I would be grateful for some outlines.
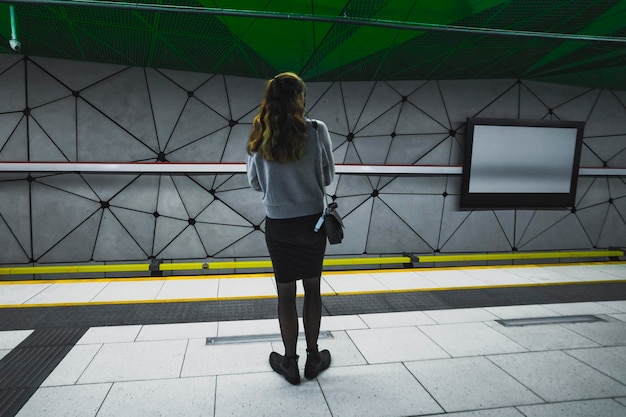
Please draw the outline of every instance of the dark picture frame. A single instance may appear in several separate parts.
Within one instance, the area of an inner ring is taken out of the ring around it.
[[[528,120],[491,118],[467,118],[460,202],[462,209],[500,209],[565,208],[574,207],[585,122],[578,121]]]

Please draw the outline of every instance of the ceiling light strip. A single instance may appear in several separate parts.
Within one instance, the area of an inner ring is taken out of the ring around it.
[[[21,4],[44,6],[71,6],[120,9],[136,11],[183,13],[233,17],[274,19],[279,20],[294,20],[363,26],[402,30],[453,32],[487,35],[508,36],[555,39],[573,41],[596,42],[626,43],[626,38],[565,33],[540,32],[451,25],[362,18],[356,18],[348,16],[327,16],[304,14],[292,14],[279,12],[186,6],[162,4],[153,4],[97,0],[0,0],[0,3]]]

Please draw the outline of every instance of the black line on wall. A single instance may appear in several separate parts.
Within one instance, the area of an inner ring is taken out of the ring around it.
[[[552,223],[544,228],[544,229],[538,232],[528,240],[522,245],[518,245],[518,249],[522,248],[530,243],[534,240],[538,238],[552,228],[563,221],[564,221],[570,216],[574,214],[570,212],[572,211],[567,211],[564,215],[557,220]]]
[[[512,243],[507,234],[504,227],[499,218],[494,210],[490,210],[492,213],[503,235],[511,249],[515,246],[514,239]]]
[[[150,84],[148,79],[147,70],[145,67],[143,69],[144,77],[148,99],[150,106],[150,112],[153,124],[153,128],[155,133],[156,139],[157,149],[157,153],[160,153],[162,151],[161,147],[161,143],[157,126],[152,97]],[[150,53],[153,53],[153,48],[151,48]]]
[[[609,211],[611,207],[613,207],[618,217],[620,217],[620,218],[625,225],[626,223],[626,216],[621,213],[620,212],[614,204],[611,204],[609,207]]]
[[[412,231],[422,242],[432,250],[434,250],[430,244],[412,227],[408,224],[406,220],[395,211],[390,205],[385,202],[383,197],[377,199],[388,208],[394,215]]]
[[[501,93],[498,95],[481,109],[475,114],[472,116],[477,117],[482,113],[482,112],[491,106],[510,91],[515,88],[515,87],[517,83],[515,82],[508,87]]]
[[[29,259],[27,251],[19,240],[9,224],[4,217],[0,211],[0,220],[2,221],[9,231],[9,232],[23,253],[25,257],[25,258]],[[3,238],[4,242],[3,244],[6,244],[6,238]]]
[[[3,151],[11,140],[15,137],[14,135],[17,130],[21,124],[25,117],[22,111],[22,114],[13,129],[9,134],[7,139],[4,143],[0,149],[0,153],[4,152]]]
[[[517,209],[513,211],[513,244],[511,250],[513,251],[517,251],[517,224],[518,211]]]
[[[187,107],[190,101],[190,97],[187,97],[187,98],[179,113],[175,123],[161,151],[165,153],[166,153],[167,149],[172,138]],[[159,145],[160,147],[160,142]]]
[[[209,254],[209,256],[214,257],[218,257],[221,253],[237,244],[238,243],[242,241],[257,231],[253,227],[252,230],[247,234],[235,240],[221,249],[216,252],[212,254]],[[260,231],[261,233],[265,233],[261,230]],[[244,227],[246,226],[242,226],[240,227]]]
[[[65,159],[65,160],[69,162],[70,160],[67,156],[54,140],[46,130],[39,122],[34,116],[31,116],[32,121],[37,125],[53,145],[61,154]]]
[[[610,166],[609,164],[613,159],[617,158],[620,154],[625,153],[626,153],[626,147],[624,147],[614,155],[608,158],[606,162],[606,164]],[[626,136],[626,133],[623,135]]]
[[[33,201],[32,203],[33,196],[32,189],[34,180],[31,176],[31,173],[28,173],[28,176],[26,180],[28,184],[28,212],[29,226],[28,224],[30,239],[30,251],[27,257],[29,258],[29,263],[35,262],[34,257],[34,247],[33,224]]]
[[[587,230],[585,228],[584,224],[581,220],[578,214],[578,209],[574,215],[575,217],[580,226],[591,245],[595,248],[597,247],[598,240],[594,242],[592,238],[589,234]],[[606,213],[605,216],[606,218]]]
[[[377,137],[382,136],[378,134],[372,135],[360,135],[358,134],[368,127],[373,124],[379,119],[383,117],[386,114],[390,112],[397,106],[403,104],[403,101],[398,101],[383,111],[366,124],[362,126],[357,130],[354,131],[355,136],[359,135],[358,137],[362,138],[373,137]],[[395,126],[397,126],[398,118],[399,120],[400,113],[398,113],[398,117],[396,118],[396,122],[394,128],[390,134],[395,130]]]
[[[474,210],[470,210],[465,216],[463,219],[457,226],[450,234],[446,240],[442,243],[439,240],[438,249],[440,249],[440,251],[461,228],[463,225],[474,212]],[[444,215],[445,213],[445,206],[452,203],[449,203],[449,199],[445,199],[444,202]],[[442,230],[440,228],[440,236],[439,236],[441,239],[441,232]]]
[[[417,164],[424,158],[440,146],[445,142],[450,139],[450,135],[446,136],[440,141],[432,147],[425,153],[421,155],[418,159],[413,162],[413,164]]]
[[[190,141],[176,148],[168,150],[167,154],[171,154],[192,145],[198,142],[203,140],[208,139],[212,136],[221,131],[230,128],[226,123],[224,126],[219,127],[212,131],[208,133]],[[219,159],[222,160],[223,159],[223,155],[225,151],[225,147],[222,150],[222,157]],[[225,146],[228,141],[227,139]],[[215,161],[209,161],[212,162],[217,162]],[[230,136],[230,133],[227,135]]]
[[[46,250],[37,258],[37,262],[51,251],[60,244],[73,233],[84,224],[94,216],[101,211],[100,208],[98,208],[71,230],[55,243]]]
[[[144,253],[145,257],[144,259],[149,259],[149,255],[137,240],[121,221],[116,215],[113,210],[108,209],[110,213],[113,217],[119,224],[127,235],[130,237],[140,250]],[[137,211],[135,210],[129,209],[121,207],[113,207],[128,210]],[[148,213],[141,212],[140,213],[146,214]],[[103,259],[104,262],[107,259]]]
[[[77,197],[96,203],[96,200],[63,188],[40,181],[42,179],[53,177],[59,177],[72,175],[72,173],[66,172],[59,172],[55,173],[40,175],[32,181],[42,187],[47,187]],[[90,185],[83,177],[82,174],[78,174],[87,187],[93,192],[94,196],[97,196],[97,194]]]
[[[590,109],[586,119],[585,122],[588,122],[596,107],[602,95],[602,91],[604,90],[600,90],[593,103]],[[602,160],[601,158],[598,159]]]
[[[30,145],[30,139],[29,118],[30,110],[29,105],[28,84],[29,86],[28,79],[28,67],[27,63],[29,58],[25,57],[23,62],[25,63],[23,67],[24,71],[24,93],[25,107],[24,112],[25,110],[26,130],[26,134],[27,160],[29,161],[31,160]]]
[[[96,106],[81,96],[80,98],[87,104],[120,129],[129,135],[133,139],[138,142],[145,147],[156,154],[157,152],[151,147],[136,136],[131,132],[108,115],[102,111]]]
[[[592,180],[586,188],[583,193],[577,193],[575,205],[577,209],[581,209],[580,205],[590,191],[593,187],[596,182],[597,182],[598,178],[593,178]],[[578,184],[578,188],[580,189],[582,187],[580,181]],[[591,206],[587,206],[586,207],[582,207],[582,208],[593,207]],[[608,183],[607,186],[608,188]]]
[[[524,228],[519,237],[519,240],[515,242],[516,244],[516,248],[517,246],[519,250],[519,245],[525,236],[527,231],[531,224],[537,212],[537,210],[532,210],[532,214],[528,220]],[[517,223],[516,225],[516,230],[517,228]]]
[[[228,108],[229,116],[230,119],[234,119],[232,111],[230,96],[230,93],[226,79],[226,77],[222,76],[221,77],[224,87],[225,94],[226,96],[226,100]],[[215,113],[219,114],[219,111]],[[214,75],[211,79],[215,77]],[[206,81],[208,82],[210,79]],[[206,106],[209,107],[210,109],[210,106]]]

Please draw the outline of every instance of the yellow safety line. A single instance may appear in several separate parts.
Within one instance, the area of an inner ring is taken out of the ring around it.
[[[420,292],[466,290],[498,289],[529,287],[559,286],[572,285],[626,283],[626,279],[617,278],[613,280],[583,281],[567,281],[532,283],[504,284],[469,286],[437,287],[429,287],[402,289],[376,290],[370,290],[347,292],[328,292],[320,294],[323,296],[343,296],[403,293]],[[34,304],[14,304],[0,305],[0,309],[17,308],[60,307],[85,306],[92,305],[117,305],[140,304],[178,303],[187,302],[228,301],[260,299],[272,299],[278,297],[275,295],[253,295],[251,296],[241,296],[198,298],[189,298],[154,300],[116,300],[92,302],[77,302]],[[303,297],[303,294],[298,294],[297,297]]]
[[[419,263],[442,262],[477,261],[505,260],[526,259],[545,259],[568,258],[597,257],[604,257],[623,256],[625,252],[616,250],[609,250],[605,251],[584,251],[562,252],[539,252],[517,253],[480,254],[450,255],[434,255],[418,256]]]

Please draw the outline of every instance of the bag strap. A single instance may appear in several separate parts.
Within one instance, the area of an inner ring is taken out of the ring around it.
[[[329,205],[328,201],[328,197],[325,186],[326,181],[324,173],[323,164],[323,151],[321,142],[319,136],[318,124],[317,120],[311,119],[312,124],[315,129],[316,133],[317,144],[319,152],[320,170],[322,181],[321,188],[325,198],[326,207]]]

